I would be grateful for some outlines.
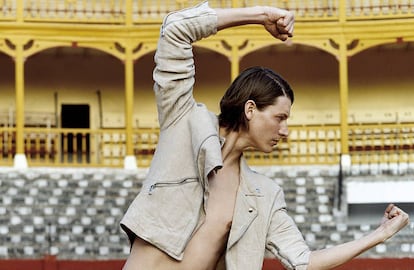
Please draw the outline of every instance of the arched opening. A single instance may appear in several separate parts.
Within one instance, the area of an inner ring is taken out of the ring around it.
[[[104,127],[104,117],[106,113],[110,113],[119,109],[119,104],[124,104],[124,83],[123,66],[121,62],[112,56],[98,50],[90,48],[68,47],[57,47],[42,51],[31,57],[25,62],[25,123],[26,127],[62,128],[67,130],[60,131],[60,135],[55,134],[33,135],[29,134],[25,137],[33,137],[30,142],[26,142],[26,154],[29,158],[49,158],[53,160],[59,156],[62,163],[89,163],[92,156],[100,155],[100,151],[97,145],[98,134],[93,141],[94,148],[90,147],[92,143],[88,129],[95,129]]]

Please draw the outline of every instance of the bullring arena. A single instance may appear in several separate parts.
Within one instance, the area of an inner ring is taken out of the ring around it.
[[[193,5],[199,1],[131,1],[116,1],[44,0],[40,1],[2,0],[0,6],[0,143],[2,156],[0,162],[0,269],[64,270],[69,269],[121,269],[130,251],[127,237],[120,229],[119,222],[130,203],[140,190],[157,144],[159,133],[155,100],[152,89],[153,59],[162,18],[170,11]],[[282,43],[268,37],[255,26],[245,26],[227,30],[194,45],[197,66],[195,98],[217,113],[219,99],[229,83],[241,70],[254,65],[268,66],[284,75],[292,84],[296,97],[290,121],[290,135],[270,155],[248,150],[245,155],[248,162],[255,170],[269,177],[284,188],[288,211],[312,249],[320,249],[359,238],[378,226],[385,205],[390,202],[397,204],[411,215],[411,223],[398,234],[337,269],[414,270],[414,106],[414,68],[414,0],[328,1],[208,1],[212,7],[239,7],[257,5],[274,5],[294,11],[296,17],[295,36],[288,42]],[[279,262],[268,255],[262,269],[283,269]]]

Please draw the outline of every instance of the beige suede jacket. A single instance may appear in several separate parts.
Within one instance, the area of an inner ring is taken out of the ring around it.
[[[131,240],[137,235],[165,252],[176,260],[181,260],[186,246],[192,235],[203,219],[209,194],[207,176],[212,170],[220,169],[222,165],[221,149],[222,143],[218,134],[218,121],[216,116],[207,110],[204,105],[196,103],[192,94],[195,70],[191,43],[216,33],[217,29],[217,14],[205,2],[195,7],[171,13],[164,20],[155,57],[156,65],[154,72],[154,90],[156,94],[160,126],[160,139],[148,175],[139,194],[131,204],[121,221],[121,226],[127,233]],[[270,179],[254,172],[249,168],[242,157],[240,163],[241,180],[237,196],[234,215],[225,256],[225,270],[261,270],[266,250],[274,254],[284,265],[287,269],[307,269],[310,252],[294,222],[288,215],[282,189]]]

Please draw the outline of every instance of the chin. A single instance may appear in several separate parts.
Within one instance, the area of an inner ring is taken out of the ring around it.
[[[269,147],[263,148],[262,147],[261,152],[268,154],[274,151],[274,147],[270,146]]]

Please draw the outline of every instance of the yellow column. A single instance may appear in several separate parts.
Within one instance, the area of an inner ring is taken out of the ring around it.
[[[348,63],[347,46],[345,37],[341,36],[339,51],[339,76],[340,86],[339,84],[340,92],[340,104],[341,128],[340,126],[341,134],[341,162],[343,166],[348,167],[350,166],[350,161],[348,139],[349,141],[348,130],[348,69]]]
[[[24,1],[22,0],[17,0],[16,3],[16,15],[17,21],[18,23],[22,23],[23,21],[23,17],[24,11],[23,13],[24,7],[24,3],[23,5]]]
[[[126,139],[126,156],[124,162],[124,168],[129,169],[136,169],[137,167],[136,158],[134,154],[133,143],[133,122],[134,108],[133,110],[134,102],[134,69],[133,52],[133,48],[129,41],[128,43],[127,41],[125,51],[125,60],[124,64],[125,70],[125,117]]]
[[[20,40],[16,42],[15,52],[16,50],[15,61],[15,72],[16,110],[16,154],[14,157],[14,167],[19,168],[27,168],[27,162],[26,157],[24,151],[24,60],[24,51],[23,47],[24,43]]]
[[[132,0],[126,0],[125,3],[126,8],[125,19],[126,20],[125,22],[127,26],[131,26],[132,24],[132,13],[133,15],[132,8],[132,2],[133,4]]]
[[[345,23],[346,19],[346,0],[339,0],[339,19],[340,23]]]
[[[240,71],[239,58],[239,50],[237,45],[232,45],[231,58],[231,81],[233,81],[238,75]]]

